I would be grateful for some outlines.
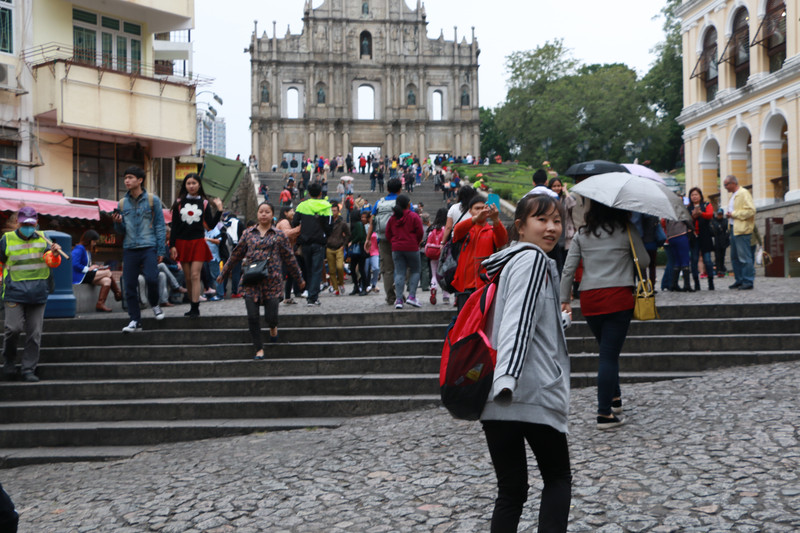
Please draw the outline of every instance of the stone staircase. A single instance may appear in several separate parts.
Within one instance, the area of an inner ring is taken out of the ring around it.
[[[266,361],[251,361],[249,336],[241,316],[205,316],[196,320],[176,318],[161,323],[147,318],[143,334],[125,335],[108,319],[46,321],[39,372],[43,382],[34,385],[5,382],[0,385],[0,466],[10,467],[39,462],[110,459],[129,456],[152,445],[273,430],[338,425],[346,417],[403,411],[438,404],[438,368],[442,341],[453,310],[302,316],[303,327],[282,327],[280,344],[268,346]],[[621,377],[624,382],[661,380],[697,376],[710,369],[800,359],[800,304],[663,307],[661,320],[632,324],[621,359]],[[568,335],[573,387],[594,386],[596,370],[596,343],[578,312]]]

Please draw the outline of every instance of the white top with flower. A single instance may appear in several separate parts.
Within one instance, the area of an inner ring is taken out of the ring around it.
[[[182,221],[188,224],[194,223],[200,221],[203,213],[203,209],[196,204],[191,203],[187,203],[182,206],[180,210],[181,218]]]

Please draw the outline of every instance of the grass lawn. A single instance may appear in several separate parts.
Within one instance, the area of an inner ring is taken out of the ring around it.
[[[502,198],[514,203],[532,188],[532,176],[535,170],[531,167],[525,165],[509,163],[502,164],[477,165],[454,165],[460,174],[468,176],[470,183],[475,183],[479,179],[478,174],[482,174],[485,181],[492,190]],[[561,176],[562,181],[571,185],[573,182],[572,178]]]

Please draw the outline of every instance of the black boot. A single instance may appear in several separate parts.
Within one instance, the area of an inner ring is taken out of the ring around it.
[[[694,290],[699,292],[701,290],[700,285],[699,276],[700,275],[696,274],[694,276],[693,274],[694,286]]]
[[[687,268],[683,268],[681,272],[683,276],[683,285],[682,292],[694,292],[691,286],[691,281],[690,270]]]
[[[714,278],[713,274],[708,276],[708,290],[711,291],[715,290],[714,283]]]
[[[669,290],[671,292],[675,292],[679,290],[678,285],[680,277],[681,272],[679,268],[673,268],[671,280]]]
[[[189,311],[183,315],[186,317],[194,318],[200,316],[199,309],[199,302],[191,302],[191,306]]]

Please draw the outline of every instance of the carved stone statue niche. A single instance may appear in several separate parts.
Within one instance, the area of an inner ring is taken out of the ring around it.
[[[317,103],[320,104],[325,104],[326,102],[326,93],[324,87],[320,87],[317,92]]]
[[[369,3],[366,1],[365,0],[362,4],[362,15],[368,15],[369,13]]]
[[[464,88],[461,95],[461,106],[469,106],[470,104],[470,96],[467,88]]]
[[[407,101],[407,105],[410,106],[416,106],[416,96],[415,92],[413,88],[412,88],[408,90]]]
[[[261,103],[269,103],[270,96],[269,91],[268,85],[264,84],[263,84],[261,88],[261,95],[260,99]]]

